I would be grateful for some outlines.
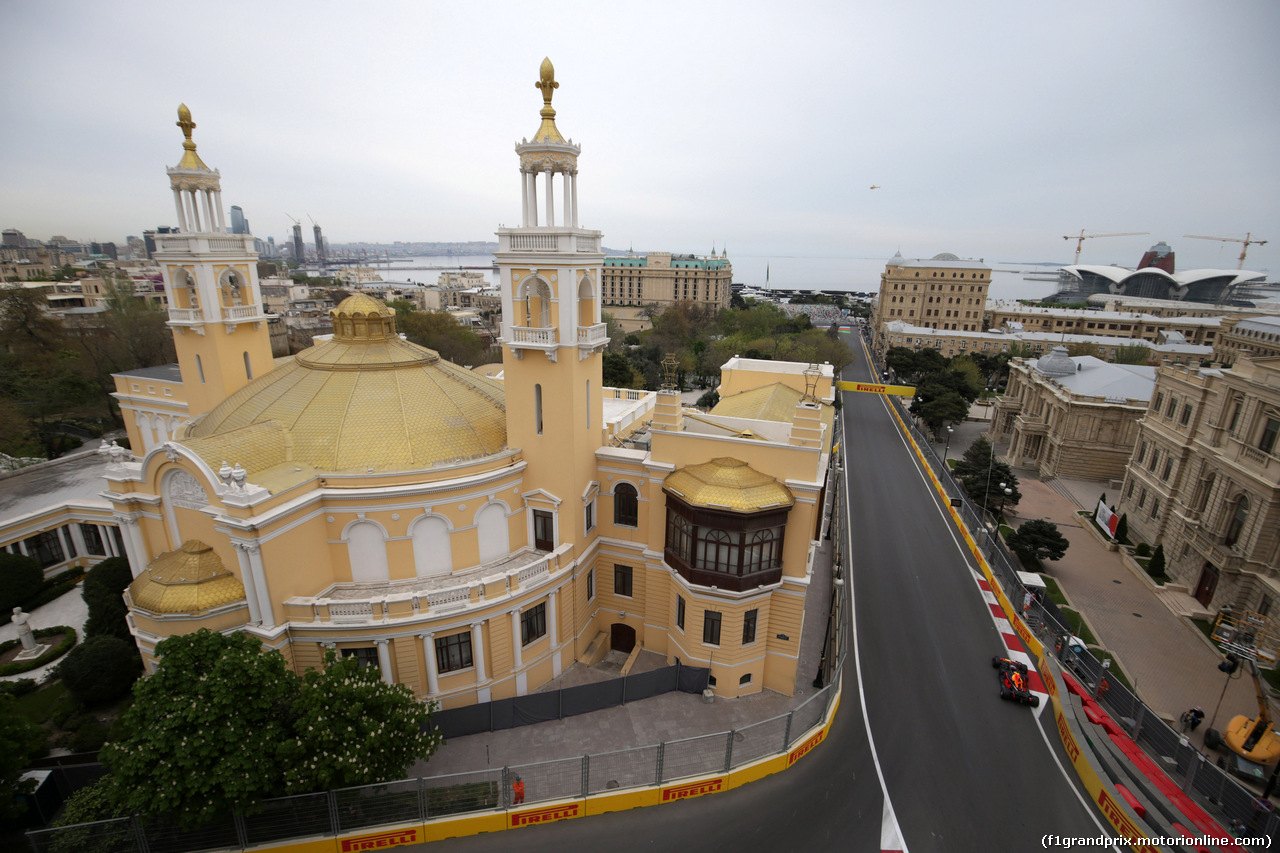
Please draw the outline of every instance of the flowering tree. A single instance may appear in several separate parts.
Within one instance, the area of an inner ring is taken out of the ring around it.
[[[285,772],[285,793],[293,794],[400,779],[414,761],[430,756],[443,740],[439,732],[428,728],[432,709],[416,700],[408,686],[384,683],[375,667],[360,668],[355,657],[337,658],[332,650],[326,654],[323,671],[310,670],[304,675],[292,707],[293,737],[281,744],[280,753]]]
[[[204,630],[167,639],[155,647],[160,660],[157,671],[134,685],[134,703],[112,730],[125,736],[104,746],[100,756],[111,772],[110,799],[130,812],[173,819],[186,828],[233,809],[250,809],[264,798],[398,779],[417,760],[429,757],[443,739],[428,727],[432,708],[417,701],[409,687],[382,682],[376,668],[360,668],[357,659],[326,654],[324,671],[310,670],[301,678],[291,671],[279,651],[262,651],[258,640],[243,634],[223,635]]]

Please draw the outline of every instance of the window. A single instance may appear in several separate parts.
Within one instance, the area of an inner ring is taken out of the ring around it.
[[[551,512],[543,510],[533,510],[533,518],[535,549],[546,551],[554,550],[554,519]]]
[[[595,596],[594,569],[588,571],[586,579],[586,595],[587,601],[593,600]]]
[[[203,369],[201,357],[197,353],[196,357],[197,367],[200,380],[201,384],[205,383],[205,377]],[[137,386],[134,386],[134,390],[137,390]]]
[[[614,578],[614,593],[619,596],[632,597],[633,593],[633,570],[631,566],[615,565]]]
[[[1138,506],[1140,509],[1145,507],[1147,496],[1147,489],[1143,488],[1140,493],[1138,502]]]
[[[1143,441],[1140,446],[1139,452],[1136,460],[1137,464],[1141,465],[1145,459],[1148,447],[1148,441]]]
[[[585,531],[589,532],[595,528],[595,500],[593,499],[586,503],[585,507],[584,526]]]
[[[247,379],[252,380],[253,376],[252,370],[248,353],[244,350],[243,357],[244,365]]]
[[[1171,472],[1173,463],[1171,458],[1167,458],[1163,470],[1161,479],[1168,482]]]
[[[752,681],[752,673],[748,673],[741,676],[739,680],[739,685],[741,686],[750,684]]]
[[[1175,397],[1170,399],[1168,406],[1165,413],[1165,417],[1172,417],[1177,409],[1178,403],[1178,399]]]
[[[1191,418],[1192,408],[1190,404],[1184,404],[1179,422],[1181,426],[1186,426]]]
[[[360,648],[349,648],[340,650],[341,657],[356,657],[360,669],[371,668],[376,670],[380,670],[377,651],[375,647],[364,647]]]
[[[1237,397],[1234,401],[1231,415],[1228,426],[1228,432],[1234,435],[1238,424],[1243,405],[1243,400]]]
[[[1244,524],[1247,519],[1249,510],[1249,503],[1248,498],[1242,495],[1236,502],[1224,537],[1223,544],[1229,547],[1235,545],[1239,540]]]
[[[1276,446],[1277,436],[1280,431],[1280,419],[1268,417],[1265,423],[1261,438],[1258,445],[1259,449],[1268,454],[1272,453]]]
[[[534,405],[535,423],[536,435],[543,435],[542,391],[540,384],[535,384],[534,389]]]
[[[634,486],[628,483],[618,483],[614,489],[614,523],[619,526],[636,527],[638,523],[638,493]]]
[[[1158,498],[1154,498],[1152,502],[1151,511],[1151,519],[1159,519],[1159,509],[1160,503]]]
[[[37,560],[44,569],[65,561],[64,551],[56,530],[50,530],[24,540],[28,555]]]
[[[1158,414],[1163,405],[1164,397],[1164,392],[1159,392],[1156,397],[1151,411],[1155,414]]]
[[[742,643],[744,646],[755,642],[758,616],[758,609],[751,609],[744,614],[743,630],[742,635]]]
[[[106,556],[107,552],[99,529],[96,525],[80,523],[80,527],[81,535],[89,555],[94,556]]]
[[[440,673],[445,673],[473,667],[471,636],[470,630],[446,637],[435,638],[435,648],[437,668]]]
[[[545,601],[521,613],[521,645],[527,645],[543,637],[546,633],[546,606]]]
[[[704,613],[703,636],[703,643],[709,645],[720,645],[720,632],[722,616],[721,612],[706,610]]]
[[[685,625],[685,618],[686,606],[685,601],[682,596],[677,595],[676,612],[676,626],[683,632]]]

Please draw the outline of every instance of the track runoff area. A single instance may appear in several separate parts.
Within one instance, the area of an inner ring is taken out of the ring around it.
[[[1142,829],[1143,822],[1119,793],[1109,789],[1079,745],[1083,735],[1074,719],[1064,711],[1063,689],[1080,696],[1088,706],[1090,697],[1064,673],[1055,674],[1046,648],[1018,614],[951,502],[949,497],[894,405],[889,405],[888,396],[915,396],[915,386],[838,380],[835,384],[840,391],[880,394],[909,447],[940,498],[942,509],[948,514],[977,567],[972,576],[990,610],[991,618],[1005,645],[1008,659],[1025,665],[1033,712],[1039,721],[1044,708],[1053,708],[1054,726],[1077,777],[1091,800],[1110,826],[1110,833],[1099,823],[1099,836],[1072,838],[1048,834],[1041,840],[1044,847],[1107,849],[1119,850],[1121,845],[1138,851],[1165,848],[1207,850],[1206,843],[1224,850],[1244,850],[1240,840],[1218,827],[1196,826],[1206,832],[1198,837],[1184,830],[1183,837],[1152,836]],[[882,851],[907,853],[886,788],[882,835]],[[873,363],[864,339],[859,341],[869,364]],[[1048,746],[1048,736],[1040,726]],[[1051,748],[1055,761],[1062,765]]]

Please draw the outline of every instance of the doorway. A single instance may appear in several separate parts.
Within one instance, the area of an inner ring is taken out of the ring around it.
[[[542,551],[554,551],[554,531],[553,516],[551,512],[542,510],[533,510],[533,519],[535,548]]]
[[[1193,597],[1203,605],[1208,608],[1214,595],[1219,577],[1219,571],[1210,564],[1205,563]]]
[[[625,623],[612,623],[610,633],[610,650],[629,653],[635,648],[636,634],[635,629]]]

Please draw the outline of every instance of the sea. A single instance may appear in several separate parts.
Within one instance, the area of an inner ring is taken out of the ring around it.
[[[758,289],[836,290],[877,293],[881,276],[888,258],[793,256],[771,257],[730,255],[729,259],[733,266],[733,280]],[[489,283],[497,284],[492,255],[466,255],[462,256],[421,256],[374,263],[384,281],[434,285],[441,272],[471,269],[482,274]],[[1053,280],[1026,280],[1027,275],[1050,276],[1063,264],[1050,262],[1027,262],[1023,263],[984,261],[992,270],[992,283],[988,293],[990,299],[1002,300],[1043,298],[1055,292],[1056,286]]]

